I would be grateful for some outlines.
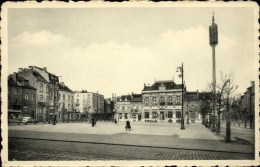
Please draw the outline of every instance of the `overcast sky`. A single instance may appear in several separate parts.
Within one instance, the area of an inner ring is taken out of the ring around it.
[[[219,43],[216,50],[217,83],[219,79],[219,71],[226,73],[235,72],[235,81],[239,86],[237,93],[243,93],[254,78],[253,60],[254,56],[254,20],[252,8],[122,8],[83,8],[79,9],[8,9],[8,42],[9,48],[8,73],[18,72],[18,68],[25,68],[31,65],[46,67],[48,71],[62,77],[62,81],[73,90],[86,90],[103,94],[106,98],[111,97],[112,93],[119,95],[131,93],[141,93],[144,83],[153,84],[155,80],[173,80],[178,84],[182,83],[176,72],[177,67],[184,63],[185,80],[188,91],[204,90],[212,78],[212,49],[209,44],[209,35],[208,28],[212,22],[212,13],[215,12],[215,21],[218,25],[219,35]]]

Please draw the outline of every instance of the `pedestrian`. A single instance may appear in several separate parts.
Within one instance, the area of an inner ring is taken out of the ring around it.
[[[115,124],[117,124],[117,120],[116,119],[114,120]]]
[[[128,129],[131,130],[130,121],[128,120],[127,119],[125,129],[128,130]]]
[[[92,127],[94,127],[95,123],[95,120],[93,115],[91,119],[92,123]]]

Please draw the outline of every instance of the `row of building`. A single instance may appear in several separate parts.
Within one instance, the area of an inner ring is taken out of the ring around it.
[[[176,122],[180,122],[182,113],[182,84],[177,84],[172,80],[166,80],[162,81],[155,81],[155,83],[150,86],[145,84],[141,94],[132,94],[120,96],[114,96],[113,98],[115,105],[115,113],[114,117],[119,121],[123,121],[128,120],[132,121],[155,122],[170,122],[168,121]],[[186,87],[184,85],[184,96],[183,115],[186,122],[193,123],[201,123],[204,118],[200,111],[201,105],[206,101],[211,102],[211,93],[207,92],[203,92],[199,93],[198,91],[192,92],[186,91]]]
[[[184,101],[183,110],[183,116],[186,123],[200,123],[209,118],[212,114],[211,106],[212,98],[212,93],[209,92],[187,91],[185,85],[177,84],[172,80],[155,81],[152,85],[144,85],[143,89],[140,94],[130,93],[132,94],[118,96],[114,93],[111,98],[105,98],[100,93],[89,92],[85,90],[79,91],[73,91],[67,86],[63,82],[59,82],[59,77],[47,71],[47,69],[34,66],[29,66],[29,68],[20,68],[19,71],[8,76],[8,113],[9,119],[15,119],[26,116],[34,118],[37,122],[48,122],[54,119],[58,121],[72,121],[88,120],[90,116],[95,115],[96,119],[124,121],[127,120],[133,121],[154,122],[180,122],[182,114],[182,100]],[[253,127],[254,109],[254,81],[241,98],[238,105],[242,113],[245,122],[250,122],[250,127]],[[184,86],[184,97],[182,97],[182,86]]]
[[[8,112],[9,120],[25,117],[30,117],[34,118],[38,122],[49,122],[53,120],[60,121],[72,121],[86,120],[91,115],[96,114],[98,118],[106,119],[110,119],[112,115],[113,108],[112,101],[108,99],[104,99],[103,95],[96,93],[84,91],[73,91],[67,86],[63,82],[59,82],[59,77],[47,71],[47,68],[41,68],[34,66],[29,66],[29,68],[19,68],[19,71],[12,74],[8,76]]]

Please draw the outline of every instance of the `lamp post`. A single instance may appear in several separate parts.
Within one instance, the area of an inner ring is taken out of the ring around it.
[[[184,78],[184,73],[183,62],[181,66],[182,67],[177,67],[177,71],[175,72],[179,72],[182,74],[178,74],[180,75],[178,76],[182,78],[182,107],[181,122],[181,130],[184,130],[185,129],[184,124],[184,117],[182,116],[184,116],[183,112],[184,108],[184,80],[183,82]]]

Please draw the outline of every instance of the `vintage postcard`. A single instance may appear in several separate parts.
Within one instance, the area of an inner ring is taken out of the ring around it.
[[[77,3],[53,2],[10,2],[2,5],[1,12],[1,98],[2,146],[1,157],[3,166],[164,166],[168,165],[205,166],[213,165],[248,166],[259,164],[259,51],[258,30],[259,6],[253,2],[124,2],[81,2]]]

